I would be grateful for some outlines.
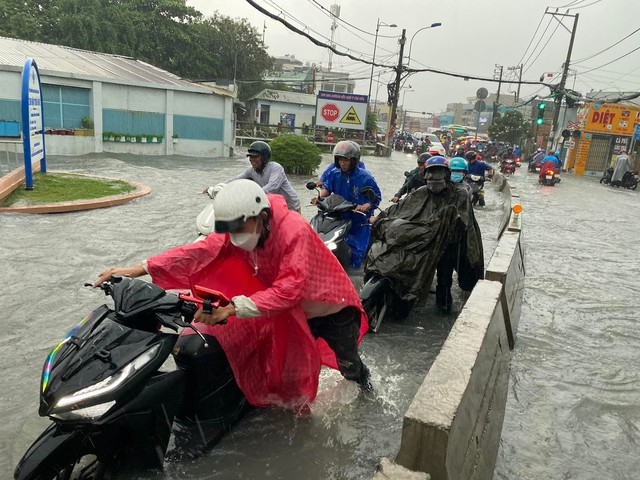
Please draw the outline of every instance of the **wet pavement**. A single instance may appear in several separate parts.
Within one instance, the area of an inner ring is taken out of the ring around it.
[[[524,479],[573,479],[588,480],[640,478],[640,328],[639,285],[640,263],[638,254],[640,193],[599,185],[598,179],[563,175],[561,183],[554,187],[539,187],[536,175],[519,172],[510,181],[519,191],[523,206],[523,225],[526,265],[524,300],[517,341],[512,358],[510,385],[502,437],[494,478],[501,480]]]
[[[77,158],[49,158],[49,171],[61,170],[134,180],[152,187],[152,194],[119,207],[56,215],[0,215],[0,311],[4,313],[5,331],[0,341],[0,395],[2,421],[0,427],[0,478],[9,478],[20,456],[49,422],[37,416],[40,373],[46,355],[88,312],[106,301],[99,292],[81,286],[108,266],[136,264],[146,257],[195,239],[195,217],[209,200],[201,190],[240,172],[249,165],[244,156],[231,159],[199,159],[175,157],[149,158],[97,155]],[[165,472],[134,476],[139,479],[260,478],[355,479],[370,478],[380,457],[395,457],[399,447],[403,415],[447,335],[462,302],[459,291],[455,293],[454,312],[445,316],[436,313],[430,297],[426,305],[416,307],[404,322],[384,324],[379,335],[366,335],[361,347],[362,356],[371,369],[375,391],[368,395],[333,371],[323,369],[318,397],[312,406],[310,415],[299,417],[274,409],[250,412],[211,453],[196,461],[167,464]],[[380,183],[385,207],[403,180],[403,171],[414,168],[416,156],[396,153],[390,158],[365,157],[366,165]],[[485,265],[494,250],[504,199],[488,186],[487,207],[477,213],[485,245]],[[303,187],[309,177],[291,177],[304,205],[314,195]],[[361,272],[348,272],[358,289],[362,283]],[[303,215],[309,219],[315,212],[315,207],[303,207]],[[319,172],[329,163],[329,155],[325,155]],[[502,467],[507,475],[511,466],[502,460]]]

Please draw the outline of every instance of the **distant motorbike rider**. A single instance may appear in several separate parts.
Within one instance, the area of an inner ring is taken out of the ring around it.
[[[372,174],[357,166],[360,155],[360,149],[358,145],[349,141],[339,141],[333,149],[334,163],[337,168],[330,172],[320,192],[319,198],[326,197],[333,193],[340,195],[347,200],[357,204],[356,212],[343,214],[351,216],[352,226],[346,238],[346,242],[352,249],[351,266],[359,269],[368,249],[370,234],[369,218],[373,213],[374,208],[379,204],[381,197],[381,192]],[[363,187],[371,187],[376,195],[377,200],[374,205],[362,191]],[[316,203],[317,199],[313,198],[312,203]],[[365,214],[364,218],[357,211]]]
[[[465,156],[468,163],[468,174],[469,176],[473,175],[481,177],[480,186],[481,189],[478,193],[478,206],[485,206],[484,193],[483,187],[486,172],[489,172],[487,176],[489,179],[493,174],[493,167],[484,161],[477,159],[477,154],[473,151],[469,151]]]
[[[296,191],[290,183],[282,166],[278,163],[271,160],[272,154],[271,148],[266,142],[260,141],[255,141],[250,145],[247,153],[251,166],[242,173],[224,182],[228,183],[234,180],[241,179],[250,179],[257,183],[263,190],[266,193],[280,194],[284,197],[290,210],[300,213],[301,209],[299,197]]]
[[[453,271],[457,270],[459,287],[468,292],[484,274],[484,261],[481,234],[475,218],[467,190],[451,181],[451,170],[445,157],[436,156],[429,159],[425,167],[426,187],[418,189],[378,215],[373,227],[377,234],[385,236],[389,228],[396,230],[392,237],[402,241],[419,242],[411,233],[417,234],[423,227],[436,251],[421,252],[419,269],[415,271],[416,259],[413,251],[407,259],[405,249],[391,244],[377,255],[369,254],[366,267],[369,271],[380,273],[380,269],[387,269],[388,274],[398,276],[391,281],[403,286],[398,293],[402,299],[410,301],[420,297],[426,286],[421,282],[431,282],[434,272],[437,278],[436,305],[447,314],[452,308],[451,288]],[[414,245],[418,251],[423,247]],[[398,224],[395,220],[405,220]]]
[[[542,163],[541,168],[539,174],[539,180],[544,180],[547,170],[552,170],[557,173],[560,169],[560,162],[558,158],[554,155],[547,155],[542,159]]]
[[[390,201],[396,204],[402,196],[411,192],[416,189],[421,187],[426,184],[424,173],[426,162],[433,156],[429,153],[425,152],[418,157],[417,164],[418,166],[409,173],[403,185]]]
[[[610,184],[612,186],[620,186],[623,178],[626,172],[632,170],[631,158],[627,155],[625,147],[623,148],[620,155],[617,156],[614,162],[614,168]]]
[[[537,152],[533,155],[530,161],[529,166],[529,171],[534,172],[535,172],[535,165],[539,163],[542,164],[543,160],[546,155],[546,150],[543,148],[538,148]]]

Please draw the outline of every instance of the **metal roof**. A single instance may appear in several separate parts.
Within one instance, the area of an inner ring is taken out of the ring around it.
[[[63,46],[53,45],[10,38],[0,36],[0,66],[10,66],[22,68],[27,58],[34,58],[42,75],[54,73],[88,77],[92,79],[112,79],[117,82],[142,83],[176,87],[183,89],[211,92],[209,90],[187,81],[169,72],[130,57],[94,52]]]
[[[251,100],[257,99],[262,100],[269,100],[283,103],[287,103],[303,105],[316,105],[316,96],[312,94],[306,94],[294,92],[265,89],[250,99]]]

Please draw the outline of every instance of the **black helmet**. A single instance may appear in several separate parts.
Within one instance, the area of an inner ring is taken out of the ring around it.
[[[465,154],[465,158],[469,161],[475,161],[477,157],[477,155],[475,151],[470,151]]]
[[[427,162],[432,156],[430,153],[426,152],[422,153],[421,153],[418,158],[417,161],[418,164],[423,164]]]
[[[340,158],[346,158],[350,160],[350,166],[349,170],[351,171],[355,169],[359,161],[361,153],[359,145],[352,141],[348,140],[343,140],[336,144],[333,150],[334,161],[334,165],[338,168],[340,168],[339,161]]]
[[[248,151],[247,156],[257,154],[261,155],[263,167],[270,161],[271,157],[271,150],[269,146],[266,142],[260,141],[254,141],[249,147]]]

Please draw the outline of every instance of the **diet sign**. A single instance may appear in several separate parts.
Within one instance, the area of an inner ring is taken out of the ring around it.
[[[358,130],[364,130],[366,119],[367,101],[368,97],[364,95],[325,91],[319,91],[316,100],[316,126],[321,126],[335,128],[344,128]]]
[[[325,121],[330,122],[334,122],[339,118],[340,109],[333,103],[327,103],[321,107],[321,116]]]

